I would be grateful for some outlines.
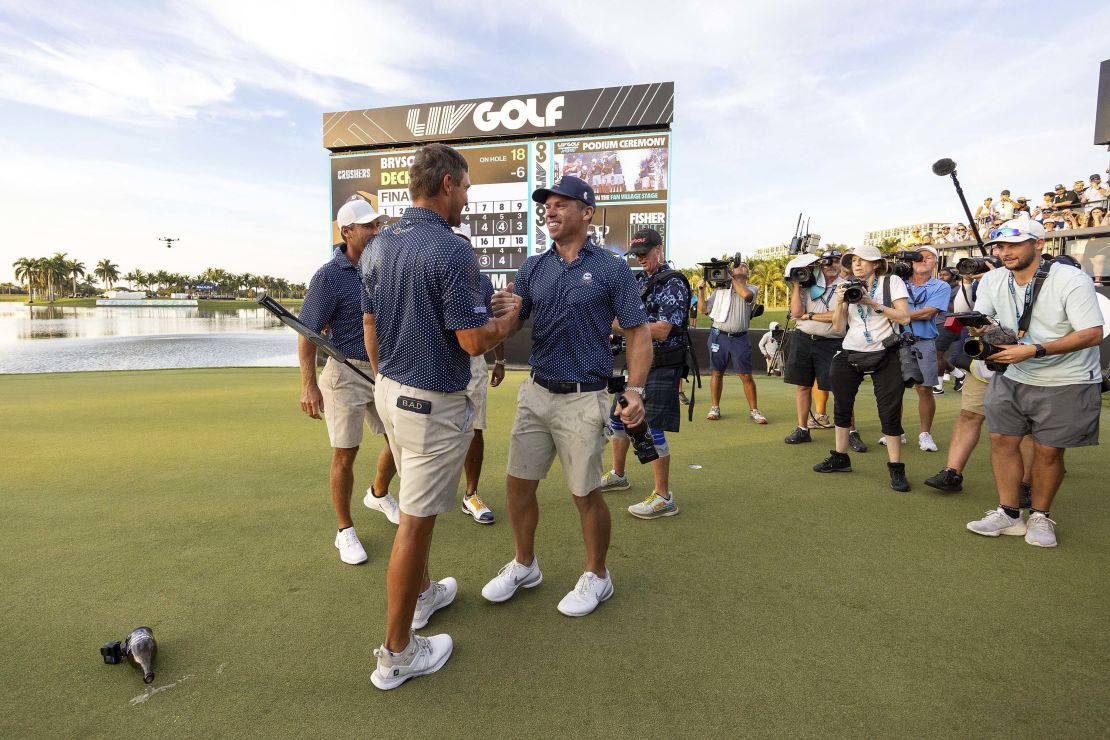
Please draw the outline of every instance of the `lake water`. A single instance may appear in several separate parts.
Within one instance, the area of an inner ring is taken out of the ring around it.
[[[297,335],[260,307],[220,311],[189,307],[105,307],[87,308],[37,306],[0,302],[0,374],[85,371],[244,366],[297,366]]]

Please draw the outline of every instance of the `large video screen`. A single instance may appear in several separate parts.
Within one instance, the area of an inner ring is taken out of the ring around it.
[[[471,228],[474,249],[482,270],[491,274],[495,284],[502,288],[529,255],[541,253],[550,246],[543,222],[543,205],[532,202],[530,196],[535,188],[551,185],[564,174],[579,176],[594,187],[598,205],[590,233],[600,245],[623,255],[634,232],[645,227],[656,228],[667,242],[670,134],[666,132],[592,137],[540,139],[457,146],[468,162],[472,185],[463,219]],[[416,149],[410,148],[335,155],[331,159],[332,216],[346,200],[357,194],[370,200],[381,213],[397,219],[411,203],[408,192],[408,170]],[[340,240],[338,228],[332,220],[332,244]]]

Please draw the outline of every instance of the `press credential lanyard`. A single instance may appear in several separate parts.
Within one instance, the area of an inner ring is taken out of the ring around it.
[[[869,344],[873,343],[873,337],[869,330],[867,318],[872,312],[870,305],[865,309],[857,302],[856,309],[864,325],[864,336],[867,343]],[[876,294],[877,287],[879,282],[879,278],[875,277],[869,292],[870,299],[873,301]]]

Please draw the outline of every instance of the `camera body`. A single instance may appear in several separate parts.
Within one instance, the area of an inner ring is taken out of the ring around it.
[[[996,257],[989,256],[985,257],[969,257],[960,259],[956,264],[956,270],[959,275],[964,276],[976,275],[987,272],[991,267],[998,268],[1002,266],[1001,260]]]
[[[914,335],[907,333],[900,333],[889,336],[882,340],[882,346],[887,350],[900,348],[903,346],[911,346],[918,340]]]
[[[857,278],[851,278],[843,282],[844,287],[843,300],[847,303],[852,304],[859,303],[863,298],[867,291],[867,285],[865,281]]]
[[[817,265],[807,265],[809,266],[796,267],[791,269],[788,274],[787,279],[798,284],[802,287],[809,287],[817,283]]]
[[[990,318],[979,312],[972,311],[970,312],[958,312],[950,314],[946,319],[944,325],[945,328],[956,333],[960,333],[967,326],[978,328],[986,327],[994,323]]]
[[[913,273],[913,262],[920,262],[924,259],[920,252],[914,251],[898,251],[888,255],[889,265],[891,273],[905,281],[911,278]]]
[[[1010,329],[993,323],[981,336],[970,338],[963,343],[963,350],[970,358],[984,360],[988,368],[997,373],[1003,373],[1007,370],[1008,365],[990,362],[989,358],[1001,351],[1003,345],[1018,344],[1017,334]]]
[[[702,275],[705,282],[716,288],[722,288],[731,284],[732,280],[732,268],[736,261],[721,260],[716,258],[712,258],[707,262],[698,263],[703,269]]]

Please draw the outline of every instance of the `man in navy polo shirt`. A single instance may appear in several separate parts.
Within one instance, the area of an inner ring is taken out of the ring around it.
[[[387,617],[385,642],[375,653],[378,662],[370,680],[381,690],[393,689],[408,679],[437,671],[451,655],[453,644],[450,635],[416,636],[413,631],[425,626],[434,612],[452,602],[458,587],[453,577],[432,584],[427,571],[436,515],[453,510],[463,462],[472,437],[472,409],[466,391],[472,375],[470,357],[484,354],[503,341],[513,327],[522,300],[514,296],[503,303],[506,314],[492,319],[484,302],[477,261],[472,250],[450,230],[460,224],[470,185],[467,162],[458,151],[441,144],[429,144],[418,150],[409,172],[409,189],[413,204],[396,223],[385,229],[372,245],[364,276],[367,292],[363,306],[367,335],[374,343],[369,352],[378,369],[375,398],[400,476],[399,501],[401,514],[387,573]]]
[[[366,562],[367,555],[355,532],[350,507],[353,484],[353,466],[363,435],[364,423],[375,435],[383,432],[382,424],[373,404],[373,385],[349,367],[329,358],[318,382],[316,375],[316,347],[306,339],[300,336],[298,347],[302,381],[301,408],[310,418],[325,418],[333,453],[330,475],[330,491],[339,526],[335,541],[342,563],[359,564]],[[351,362],[370,376],[373,372],[364,343],[361,298],[364,291],[356,267],[367,245],[379,232],[382,219],[367,200],[357,197],[344,204],[337,213],[337,221],[344,243],[337,247],[331,260],[319,269],[311,280],[298,318],[316,333],[329,326],[332,340]],[[380,511],[396,523],[397,503],[386,493],[380,498],[367,501],[367,505]],[[383,475],[392,472],[392,462],[379,460],[379,470]]]
[[[565,176],[552,188],[535,190],[533,200],[544,205],[545,224],[555,246],[542,254],[531,256],[520,269],[512,286],[524,303],[514,321],[514,332],[534,312],[531,376],[521,384],[507,467],[507,508],[514,538],[515,556],[481,592],[491,602],[506,602],[519,588],[539,586],[542,576],[533,547],[539,513],[536,492],[557,454],[580,515],[587,556],[586,569],[575,586],[557,605],[561,614],[584,617],[614,593],[605,561],[610,535],[610,513],[600,491],[606,426],[610,415],[606,387],[614,369],[609,340],[614,318],[625,332],[627,343],[628,384],[621,419],[626,426],[635,426],[645,418],[642,397],[652,357],[651,337],[636,280],[626,262],[611,255],[587,235],[596,206],[592,188],[577,177]],[[494,295],[492,306],[497,315],[510,307],[514,293],[503,291]]]

